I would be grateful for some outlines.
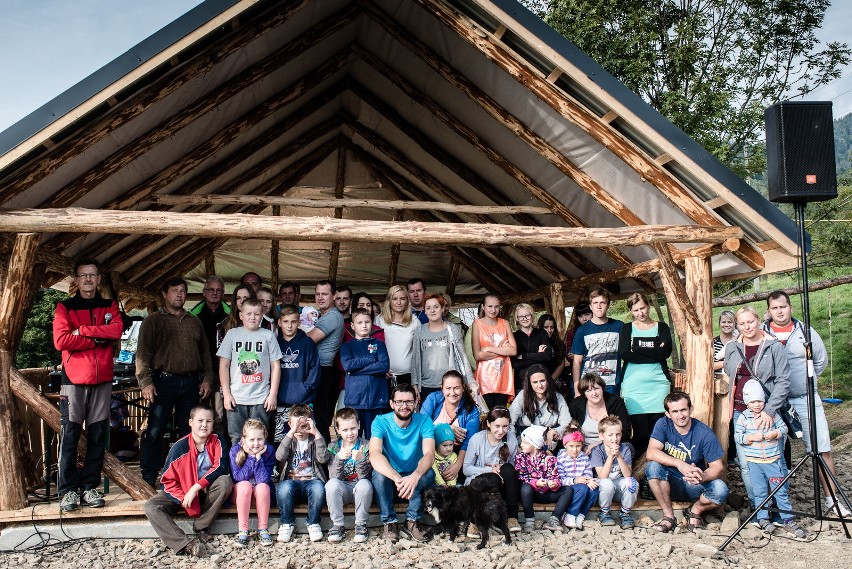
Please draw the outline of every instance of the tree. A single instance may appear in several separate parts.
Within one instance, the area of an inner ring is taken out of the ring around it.
[[[15,356],[15,366],[20,369],[31,367],[46,367],[61,364],[61,355],[53,346],[53,338],[52,325],[55,306],[61,300],[67,298],[68,294],[52,289],[41,289],[37,292],[33,303],[33,307],[25,326],[21,341]]]
[[[839,77],[851,54],[848,44],[833,42],[821,48],[816,34],[831,0],[522,0],[525,4],[695,140],[743,177],[764,171],[765,161],[761,142],[765,107],[786,98],[801,96]]]

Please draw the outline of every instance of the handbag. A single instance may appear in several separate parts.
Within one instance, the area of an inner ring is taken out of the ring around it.
[[[794,439],[803,439],[803,429],[801,421],[795,408],[785,399],[778,411],[778,415],[788,428],[788,436]],[[746,366],[752,377],[756,379],[763,389],[767,399],[770,397],[771,393],[752,368],[738,344],[736,347],[742,358],[742,363]]]
[[[449,349],[450,347],[449,364],[450,368],[459,372],[463,377],[465,382],[469,385],[475,385],[476,381],[472,375],[472,371],[465,354],[456,349],[455,342],[455,337],[452,328],[452,323],[447,322],[447,328],[449,339]],[[478,389],[474,397],[474,401],[479,410],[481,416],[486,415],[489,411],[488,407]]]

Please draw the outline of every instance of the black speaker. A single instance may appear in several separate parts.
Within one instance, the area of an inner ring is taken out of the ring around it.
[[[785,101],[768,107],[765,112],[768,182],[769,200],[773,202],[810,202],[830,200],[837,197],[837,187],[832,107],[832,102]]]

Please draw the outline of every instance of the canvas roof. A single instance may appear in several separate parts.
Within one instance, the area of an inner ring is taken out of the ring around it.
[[[156,195],[260,195],[315,198],[390,199],[484,205],[548,206],[552,214],[485,215],[405,210],[403,220],[486,222],[516,225],[614,227],[629,225],[738,225],[746,232],[739,251],[713,256],[713,278],[726,278],[788,269],[796,265],[796,228],[790,219],[570,43],[514,1],[442,0],[208,0],[0,134],[0,208],[76,207],[125,210],[240,212],[273,215],[272,207],[158,204]],[[448,280],[454,262],[460,264],[455,293],[518,292],[657,258],[653,248],[625,243],[617,248],[439,247],[403,243],[398,258],[397,281],[419,275],[436,291]],[[134,285],[151,288],[178,270],[198,285],[205,272],[205,260],[215,249],[215,269],[231,285],[248,269],[269,278],[271,241],[171,236],[44,233],[42,248],[70,258],[92,253]],[[393,243],[340,243],[337,282],[374,293],[386,289]],[[280,244],[279,279],[309,283],[329,275],[332,243],[290,240]],[[398,213],[391,210],[284,207],[280,213],[391,221]],[[626,278],[615,284],[621,294],[660,283],[654,274],[642,282]]]

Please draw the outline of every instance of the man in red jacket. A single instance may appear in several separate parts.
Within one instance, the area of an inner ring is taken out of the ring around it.
[[[74,277],[78,290],[74,296],[57,304],[53,324],[54,344],[57,350],[62,350],[62,382],[60,394],[61,429],[58,489],[61,511],[75,510],[81,502],[93,508],[104,506],[104,498],[97,489],[103,464],[109,420],[113,371],[114,341],[121,338],[123,325],[117,301],[101,297],[98,290],[101,278],[98,261],[85,257],[75,263]],[[87,430],[87,449],[82,470],[77,468],[77,447],[84,423]]]

